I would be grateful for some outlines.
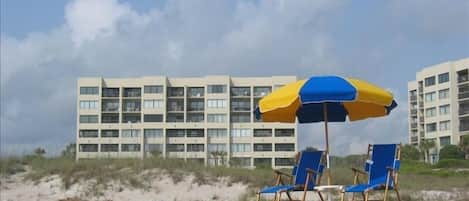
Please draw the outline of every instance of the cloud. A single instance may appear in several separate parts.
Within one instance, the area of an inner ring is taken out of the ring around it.
[[[395,58],[385,57],[381,46],[359,46],[346,54],[352,55],[345,58],[340,41],[354,38],[342,38],[338,40],[333,26],[340,25],[335,13],[344,11],[344,3],[323,0],[275,1],[169,1],[162,6],[140,11],[133,9],[131,4],[115,0],[94,1],[90,0],[73,0],[65,8],[65,23],[46,32],[37,33],[32,32],[22,39],[2,33],[0,46],[1,50],[1,86],[0,137],[2,153],[22,153],[39,146],[46,147],[50,153],[58,153],[66,144],[75,141],[76,113],[76,79],[81,76],[126,77],[156,75],[179,76],[203,76],[209,74],[225,74],[236,76],[296,75],[302,77],[314,74],[340,74],[368,79],[385,87],[395,87],[388,82],[380,83],[387,74],[396,72],[391,68],[387,69],[377,64],[393,62]],[[405,141],[407,137],[405,99],[405,95],[399,98],[400,107],[389,117],[354,123],[331,124],[331,136],[334,154],[347,154],[368,142],[393,141]],[[323,146],[323,129],[321,124],[300,126],[300,148],[311,144],[317,147]],[[393,47],[400,48],[400,44],[393,44]],[[363,55],[368,55],[364,60]]]

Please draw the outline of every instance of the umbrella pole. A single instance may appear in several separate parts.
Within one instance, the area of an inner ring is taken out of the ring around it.
[[[329,145],[328,126],[328,118],[327,107],[327,103],[323,103],[324,122],[325,133],[326,141],[326,161],[327,177],[327,181],[328,185],[331,185],[331,177],[330,164]],[[331,199],[331,194],[332,193],[328,192],[328,200],[330,201]]]

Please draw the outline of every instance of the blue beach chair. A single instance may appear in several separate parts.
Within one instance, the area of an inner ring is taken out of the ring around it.
[[[401,201],[398,189],[398,176],[400,165],[400,144],[377,144],[368,146],[368,159],[365,164],[365,171],[363,171],[353,168],[352,169],[354,173],[354,184],[345,187],[342,193],[342,201],[345,201],[345,193],[352,193],[352,201],[354,200],[355,193],[361,193],[365,201],[368,201],[370,191],[380,191],[384,190],[384,201],[388,200],[388,191],[393,190],[396,192],[398,200]],[[359,184],[359,174],[367,176],[368,182],[364,184]],[[369,157],[371,152],[371,158]]]
[[[283,193],[287,194],[289,200],[292,201],[291,197],[290,192],[297,191],[304,191],[302,200],[304,201],[306,197],[307,191],[315,191],[313,188],[319,184],[324,166],[322,163],[323,157],[323,151],[302,151],[300,155],[296,165],[294,167],[291,175],[279,171],[275,171],[276,177],[276,182],[275,186],[267,187],[260,190],[257,194],[257,201],[259,201],[262,194],[275,194],[274,199],[278,201]],[[284,182],[281,176],[289,178],[289,184]],[[322,201],[323,198],[320,192],[316,191]]]

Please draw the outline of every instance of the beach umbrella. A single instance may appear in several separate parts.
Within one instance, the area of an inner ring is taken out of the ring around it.
[[[293,123],[297,121],[300,123],[305,123],[324,122],[325,127],[326,155],[327,180],[329,186],[331,178],[330,170],[328,122],[339,122],[363,120],[369,118],[386,116],[397,106],[392,93],[384,89],[362,80],[337,76],[313,76],[308,79],[300,80],[286,85],[274,91],[260,100],[258,106],[254,111],[256,118],[265,122],[276,122]]]

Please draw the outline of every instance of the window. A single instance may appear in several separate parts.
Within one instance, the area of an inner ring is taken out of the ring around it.
[[[159,85],[146,85],[148,86],[144,86],[144,93],[147,94],[159,94],[163,93],[163,86]]]
[[[141,88],[124,88],[124,97],[140,97],[141,95]]]
[[[443,105],[439,107],[439,111],[440,115],[445,115],[450,114],[450,108],[449,104],[447,105]]]
[[[231,152],[251,152],[251,144],[245,143],[235,143],[231,144]]]
[[[266,87],[254,87],[254,96],[258,97],[262,97],[268,95],[270,92],[271,94],[272,88],[268,86],[264,86]]]
[[[439,74],[438,77],[438,82],[441,83],[439,84],[444,83],[449,81],[449,73],[442,73],[444,74]]]
[[[145,114],[144,117],[144,122],[163,122],[163,115],[161,114]]]
[[[83,101],[80,101],[80,109],[97,109],[98,101],[94,101],[87,100]]]
[[[166,146],[168,152],[183,152],[185,151],[185,147],[184,144],[167,144],[167,148]]]
[[[270,168],[272,165],[272,159],[270,158],[254,158],[254,166],[264,168]]]
[[[107,112],[118,112],[119,110],[119,100],[117,99],[103,99],[102,102],[102,111]]]
[[[79,152],[97,152],[98,150],[98,144],[80,144],[79,147]]]
[[[436,108],[434,107],[430,108],[429,108],[425,110],[426,115],[424,116],[428,117],[432,117],[436,116]]]
[[[263,152],[272,151],[272,144],[270,143],[256,143],[258,144],[254,144],[254,151],[257,152]]]
[[[449,120],[445,121],[443,121],[439,122],[439,130],[442,131],[446,131],[451,130],[451,125]]]
[[[163,108],[164,104],[164,101],[159,99],[150,99],[148,100],[144,100],[144,108],[149,109],[156,109]]]
[[[254,137],[272,137],[272,129],[254,129]]]
[[[208,152],[226,152],[226,144],[208,144]]]
[[[251,91],[250,87],[232,87],[231,90],[231,96],[250,96],[250,91]]]
[[[426,93],[425,96],[425,102],[432,102],[436,100],[436,92],[428,92],[430,93]]]
[[[448,99],[449,97],[449,89],[442,89],[444,90],[439,90],[439,98],[440,100],[444,99]]]
[[[238,123],[247,123],[251,122],[251,114],[249,113],[235,113],[231,115],[231,122]]]
[[[436,123],[428,123],[430,124],[426,124],[426,132],[430,133],[431,132],[435,132],[436,130]]]
[[[227,101],[224,99],[208,99],[207,102],[207,108],[216,108],[214,109],[221,108],[226,108],[227,104]]]
[[[451,143],[451,138],[450,136],[446,136],[444,137],[440,137],[440,147],[447,146],[445,145],[450,145]]]
[[[113,114],[103,113],[101,117],[102,118],[101,121],[103,123],[119,123],[119,114],[117,113]]]
[[[251,105],[250,99],[240,98],[235,98],[237,99],[232,99],[231,104],[231,110],[234,111],[251,111],[250,105]]]
[[[167,129],[166,132],[167,136],[170,137],[185,137],[185,130],[183,129]]]
[[[431,77],[425,78],[425,87],[426,87],[430,86],[435,85],[435,76],[433,76]]]
[[[187,144],[187,152],[204,152],[204,144]]]
[[[122,144],[121,147],[121,151],[124,152],[139,152],[140,150],[140,144]]]
[[[226,93],[226,90],[227,86],[225,85],[208,85],[207,89],[207,93],[214,94]]]
[[[145,138],[158,138],[163,137],[163,130],[161,129],[144,129],[144,134]]]
[[[188,88],[189,97],[203,97],[204,95],[204,87],[192,87]]]
[[[208,114],[207,117],[207,121],[211,123],[222,123],[226,122],[226,114]]]
[[[119,97],[119,88],[102,88],[102,97]]]
[[[294,129],[275,129],[275,137],[294,137]]]
[[[207,136],[210,137],[215,138],[219,138],[226,137],[227,135],[227,129],[207,129]]]
[[[179,112],[183,112],[184,110],[184,100],[182,99],[169,99],[167,102],[167,110],[170,111]]]
[[[250,129],[232,129],[231,132],[231,137],[251,137],[252,135],[252,130]]]
[[[118,152],[119,146],[118,148],[118,144],[101,144],[101,150],[99,151],[104,152]]]
[[[174,113],[176,114],[171,113],[167,115],[166,123],[167,122],[184,122],[184,114],[180,113]]]
[[[98,115],[80,115],[79,120],[80,123],[98,123]]]
[[[204,129],[188,129],[187,132],[187,137],[204,137]]]
[[[99,94],[98,87],[80,87],[80,95],[97,95]]]
[[[123,129],[121,134],[122,138],[135,138],[140,137],[140,130],[136,129]]]
[[[275,166],[293,166],[295,164],[295,160],[292,158],[275,158]]]
[[[98,137],[98,130],[80,130],[79,133],[79,137],[82,138],[94,138]]]
[[[295,151],[295,145],[292,143],[279,143],[275,144],[275,151]]]
[[[101,130],[101,136],[102,138],[115,137],[115,138],[119,137],[119,130]]]

